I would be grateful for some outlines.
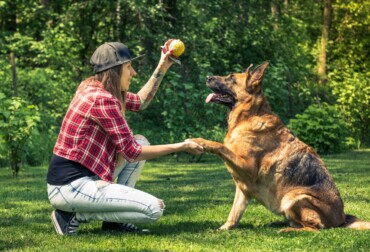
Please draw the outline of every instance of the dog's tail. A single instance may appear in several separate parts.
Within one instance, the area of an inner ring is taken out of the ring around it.
[[[362,230],[370,230],[370,222],[365,221],[358,218],[354,216],[350,215],[346,215],[346,219],[344,224],[341,225],[341,227],[349,228],[353,229]]]

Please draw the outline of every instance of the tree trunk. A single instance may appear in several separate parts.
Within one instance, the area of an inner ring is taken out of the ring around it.
[[[271,4],[271,14],[273,18],[274,22],[273,20],[273,30],[276,31],[278,30],[278,21],[279,9],[277,4],[273,2]]]
[[[283,8],[282,12],[286,14],[288,12],[289,4],[289,0],[284,0],[283,4]]]
[[[289,0],[284,0],[284,8],[287,9],[289,4]]]
[[[323,29],[322,27],[321,45],[319,58],[318,65],[318,73],[319,81],[320,83],[324,83],[326,79],[326,68],[327,48],[327,44],[329,39],[329,35],[332,18],[332,0],[326,0],[325,3],[324,12]]]
[[[12,69],[12,73],[13,87],[13,94],[16,98],[18,96],[17,81],[16,66],[15,61],[15,57],[14,52],[11,52],[10,55],[10,61]]]

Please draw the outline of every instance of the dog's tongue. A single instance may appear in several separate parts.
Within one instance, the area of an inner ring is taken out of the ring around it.
[[[212,99],[215,94],[213,93],[212,93],[208,95],[205,101],[207,103],[209,103]]]

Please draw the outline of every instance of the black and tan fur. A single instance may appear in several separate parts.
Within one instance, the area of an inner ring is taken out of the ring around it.
[[[214,102],[228,106],[231,110],[228,117],[228,131],[223,144],[198,138],[192,140],[204,146],[206,150],[219,156],[224,161],[236,184],[236,191],[233,205],[226,222],[220,229],[232,229],[237,226],[251,198],[255,198],[269,210],[285,217],[290,227],[280,230],[286,232],[295,230],[314,231],[325,228],[338,227],[346,227],[360,229],[370,229],[370,223],[345,214],[342,200],[334,182],[325,165],[317,154],[312,148],[301,141],[284,125],[277,115],[273,113],[263,93],[261,85],[263,76],[268,64],[264,63],[252,71],[251,66],[243,73],[235,73],[224,77],[218,76],[207,77],[207,86],[214,92],[207,98],[207,102]]]

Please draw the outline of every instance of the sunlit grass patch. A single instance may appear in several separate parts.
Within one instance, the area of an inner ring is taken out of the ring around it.
[[[164,216],[157,222],[144,227],[152,229],[152,234],[148,235],[105,233],[100,230],[101,223],[93,222],[81,225],[78,237],[61,237],[56,235],[50,219],[51,207],[47,199],[45,179],[47,167],[26,167],[21,170],[18,178],[13,178],[9,169],[1,168],[0,173],[0,250],[9,251],[367,251],[370,246],[370,231],[358,231],[340,228],[325,230],[315,233],[292,233],[284,234],[278,233],[279,228],[266,227],[268,223],[281,220],[281,217],[271,213],[255,200],[251,201],[237,229],[230,231],[216,231],[225,221],[232,205],[235,188],[230,175],[221,161],[216,158],[207,156],[198,163],[177,163],[168,158],[147,162],[137,187],[164,200],[166,205]],[[360,151],[322,157],[336,182],[344,201],[346,212],[370,221],[370,150]]]

